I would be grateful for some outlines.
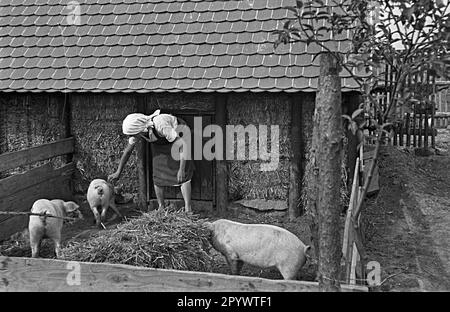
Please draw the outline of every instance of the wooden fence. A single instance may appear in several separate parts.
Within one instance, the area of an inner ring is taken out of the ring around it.
[[[101,292],[123,291],[133,292],[137,291],[178,292],[274,292],[313,292],[319,290],[317,282],[274,280],[253,277],[235,276],[221,274],[171,270],[146,268],[117,264],[74,262],[50,259],[5,257],[0,257],[0,291],[49,291],[64,292],[68,291]],[[342,291],[369,291],[366,287],[346,285],[341,285]]]
[[[430,115],[426,110],[422,113],[405,113],[403,120],[395,124],[393,133],[392,144],[397,146],[416,147],[421,147],[426,148],[435,146],[435,138],[437,134],[435,123],[436,119],[434,115]]]
[[[365,250],[363,244],[362,234],[360,230],[360,217],[355,225],[354,221],[354,210],[360,200],[365,200],[361,197],[362,189],[364,182],[364,146],[362,145],[359,150],[359,156],[356,161],[353,181],[349,205],[346,216],[343,241],[342,253],[346,264],[345,275],[345,282],[351,285],[356,285],[358,280],[364,280],[365,274]]]
[[[46,163],[20,174],[15,174],[0,180],[0,211],[13,211],[18,212],[29,211],[35,200],[42,198],[59,198],[65,200],[72,199],[71,178],[76,166],[71,162],[66,164],[59,168],[54,169],[51,161]],[[14,152],[5,153],[0,155],[0,172],[46,160],[59,156],[74,153],[74,138],[68,138],[38,146]],[[28,220],[27,216],[14,216],[0,215],[0,241],[21,230],[26,226]]]
[[[447,117],[442,115],[436,115],[438,108],[446,106],[439,102],[445,100],[441,95],[442,82],[436,81],[436,77],[428,70],[418,74],[413,74],[406,77],[405,85],[398,90],[395,87],[395,83],[398,73],[389,66],[385,66],[384,70],[379,70],[378,75],[384,75],[384,81],[374,89],[373,94],[378,100],[378,105],[371,104],[368,108],[379,124],[385,123],[382,117],[389,108],[387,120],[393,124],[391,131],[391,137],[387,143],[398,146],[417,147],[422,148],[435,147],[435,137],[437,134],[436,128],[442,128],[448,121]],[[406,106],[397,104],[392,102],[399,93],[405,96],[408,92],[416,98],[421,100]],[[375,127],[370,119],[367,119],[370,134],[374,134]]]

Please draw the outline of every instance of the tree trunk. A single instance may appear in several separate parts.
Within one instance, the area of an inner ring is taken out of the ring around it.
[[[318,218],[317,205],[318,201],[319,167],[317,157],[321,141],[319,129],[320,125],[320,113],[319,115],[316,106],[313,119],[313,130],[311,146],[308,153],[307,162],[305,169],[303,193],[305,210],[309,219],[311,235],[311,241],[314,247],[315,257],[317,260],[319,257],[319,249]]]
[[[317,187],[318,193],[317,211],[318,221],[319,253],[319,286],[321,291],[336,291],[340,290],[339,277],[341,253],[341,244],[339,226],[339,218],[341,173],[343,134],[342,123],[341,92],[341,85],[337,61],[330,53],[321,54],[321,64],[318,91],[316,98],[316,118],[318,122],[318,133],[320,133],[320,143],[316,151],[316,160],[318,169],[318,183]]]

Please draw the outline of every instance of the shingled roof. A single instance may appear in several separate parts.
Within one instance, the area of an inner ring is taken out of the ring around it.
[[[319,73],[318,58],[313,62],[313,56],[321,50],[318,46],[298,43],[289,46],[283,45],[274,50],[272,43],[276,38],[270,32],[281,27],[289,13],[282,7],[295,4],[295,0],[243,0],[239,1],[171,0],[78,0],[81,9],[80,26],[68,25],[68,0],[0,0],[0,91],[65,92],[191,92],[270,91],[277,92],[316,91]],[[356,84],[343,73],[343,91],[356,90]],[[346,36],[340,36],[334,43],[342,52],[350,46]]]

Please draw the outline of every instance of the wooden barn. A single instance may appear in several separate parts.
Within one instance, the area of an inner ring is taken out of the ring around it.
[[[317,45],[297,43],[274,48],[272,31],[281,28],[289,12],[282,7],[295,4],[295,0],[215,1],[189,0],[78,0],[79,6],[59,0],[1,0],[0,6],[0,178],[6,178],[32,168],[40,178],[25,184],[17,182],[13,188],[0,181],[0,210],[28,210],[34,199],[65,190],[59,197],[68,197],[75,192],[85,192],[91,179],[114,173],[128,138],[122,134],[122,121],[127,114],[137,112],[149,114],[158,108],[184,118],[191,127],[195,116],[201,116],[203,128],[209,124],[226,125],[279,125],[279,144],[270,148],[279,148],[279,162],[275,171],[260,171],[261,160],[232,160],[220,161],[196,160],[196,169],[192,184],[192,199],[223,210],[229,201],[263,199],[283,202],[286,207],[295,207],[299,200],[302,175],[312,129],[312,120],[319,73],[319,58],[314,58],[321,50]],[[125,192],[131,193],[147,204],[154,197],[150,161],[151,148],[143,144],[136,156],[130,159],[119,182]],[[358,102],[357,85],[343,72],[342,87],[344,112],[354,109]],[[345,52],[351,45],[343,33],[327,43]],[[39,166],[47,156],[58,156],[45,170],[29,166],[34,160]],[[42,145],[55,153],[32,152],[22,153],[18,151]],[[181,197],[177,188],[168,192],[167,198]],[[12,220],[8,217],[0,216],[0,228]],[[57,168],[70,166],[63,176]],[[56,149],[50,144],[59,141]]]

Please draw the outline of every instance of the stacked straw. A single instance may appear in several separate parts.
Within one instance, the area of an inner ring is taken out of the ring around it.
[[[115,228],[101,231],[84,241],[74,242],[69,243],[67,247],[62,250],[65,259],[89,262],[101,262],[116,263],[155,268],[200,271],[211,271],[212,258],[207,252],[210,247],[208,240],[210,233],[206,228],[202,226],[203,221],[193,216],[189,216],[180,211],[172,212],[165,210],[157,210],[149,213],[145,213],[138,217],[122,223]]]

